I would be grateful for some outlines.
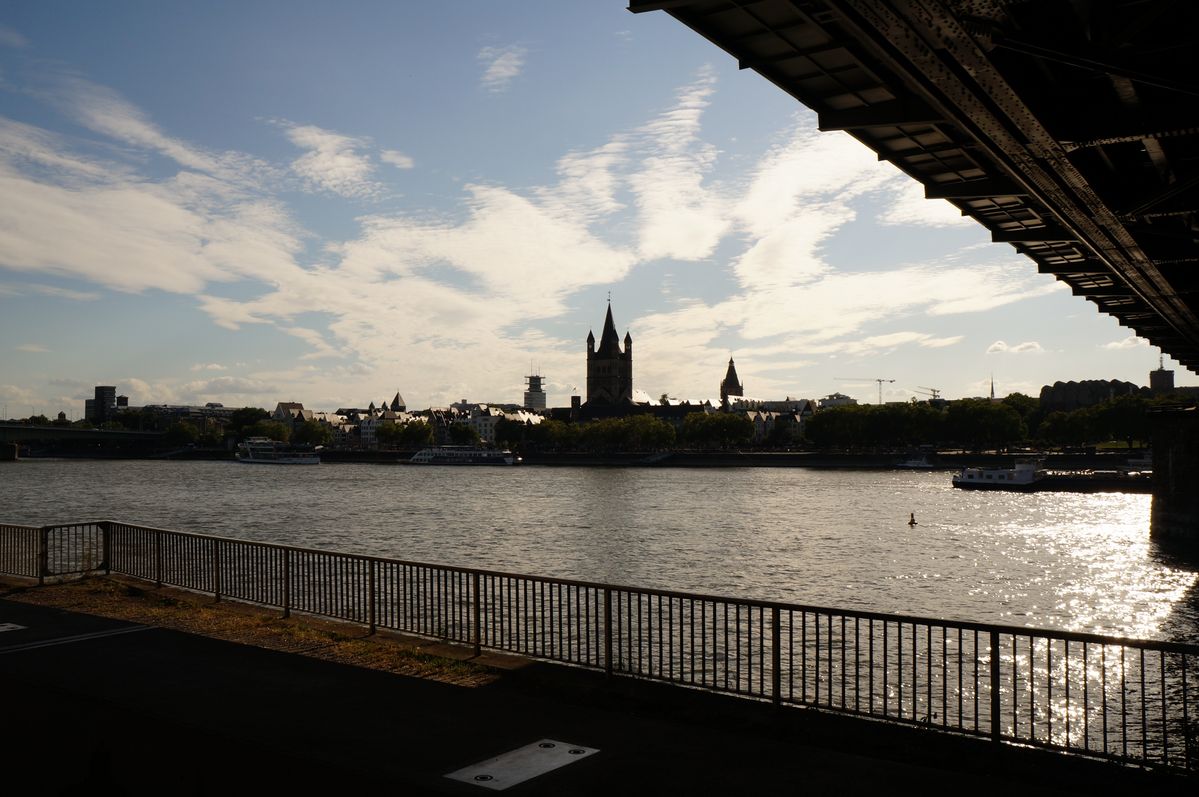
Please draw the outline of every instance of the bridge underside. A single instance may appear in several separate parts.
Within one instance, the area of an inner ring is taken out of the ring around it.
[[[1199,3],[1178,0],[631,0],[631,11],[664,10],[818,113],[821,130],[844,130],[924,185],[927,197],[946,199],[990,230],[994,241],[1010,244],[1080,295],[1195,373],[1199,365]]]

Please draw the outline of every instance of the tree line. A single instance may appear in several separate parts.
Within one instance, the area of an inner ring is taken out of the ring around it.
[[[756,445],[767,448],[800,446],[821,449],[898,449],[923,445],[981,450],[1027,445],[1046,447],[1090,446],[1104,443],[1147,444],[1150,432],[1148,412],[1155,407],[1182,403],[1178,397],[1123,396],[1072,411],[1047,411],[1036,398],[1015,392],[1002,400],[962,399],[936,406],[926,403],[845,406],[821,410],[806,420],[801,438],[792,437],[793,425],[776,424],[773,433]],[[501,418],[495,426],[495,444],[525,451],[657,451],[675,448],[710,449],[744,448],[753,443],[754,427],[744,413],[695,413],[687,414],[679,427],[647,413],[578,423],[547,419],[536,425]],[[227,424],[198,425],[189,421],[171,421],[147,409],[118,413],[104,428],[163,432],[166,444],[221,447],[229,440],[260,436],[300,445],[330,445],[335,437],[329,425],[310,420],[294,425],[272,419],[266,409],[247,407],[233,411]],[[412,449],[432,445],[437,437],[430,421],[415,419],[406,423],[382,422],[376,429],[377,444],[384,449]],[[478,434],[467,424],[453,423],[444,431],[449,443],[463,445],[480,443]],[[53,421],[43,416],[30,416],[24,423],[92,427],[87,421]]]

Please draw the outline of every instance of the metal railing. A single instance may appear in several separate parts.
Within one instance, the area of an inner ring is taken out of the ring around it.
[[[440,639],[621,674],[785,704],[796,705],[1147,766],[1194,772],[1199,769],[1198,645],[1152,641],[787,604],[477,570],[260,543],[105,521],[40,527],[0,525],[0,572],[40,579],[96,571],[113,572],[227,598],[294,611]]]

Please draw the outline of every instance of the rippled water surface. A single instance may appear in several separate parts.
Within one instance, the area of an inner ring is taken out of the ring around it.
[[[542,575],[917,615],[1199,642],[1199,566],[1164,553],[1149,538],[1150,495],[984,493],[953,490],[948,472],[857,471],[792,468],[664,469],[582,468],[450,468],[347,464],[300,467],[250,466],[227,462],[73,461],[27,460],[0,465],[0,521],[39,524],[72,520],[107,519],[277,543]]]

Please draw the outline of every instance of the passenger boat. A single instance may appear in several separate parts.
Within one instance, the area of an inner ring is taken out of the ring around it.
[[[1031,460],[1018,461],[1010,468],[966,467],[952,477],[952,486],[966,489],[1033,490],[1046,476],[1046,471],[1041,468],[1039,461]]]
[[[320,454],[316,450],[295,448],[285,443],[265,437],[251,437],[246,439],[239,445],[236,457],[239,462],[254,464],[307,465],[315,465],[320,463]]]
[[[448,445],[431,447],[420,450],[408,461],[412,464],[439,465],[511,465],[520,463],[520,457],[514,455],[508,450],[489,449],[471,446],[456,446]]]

